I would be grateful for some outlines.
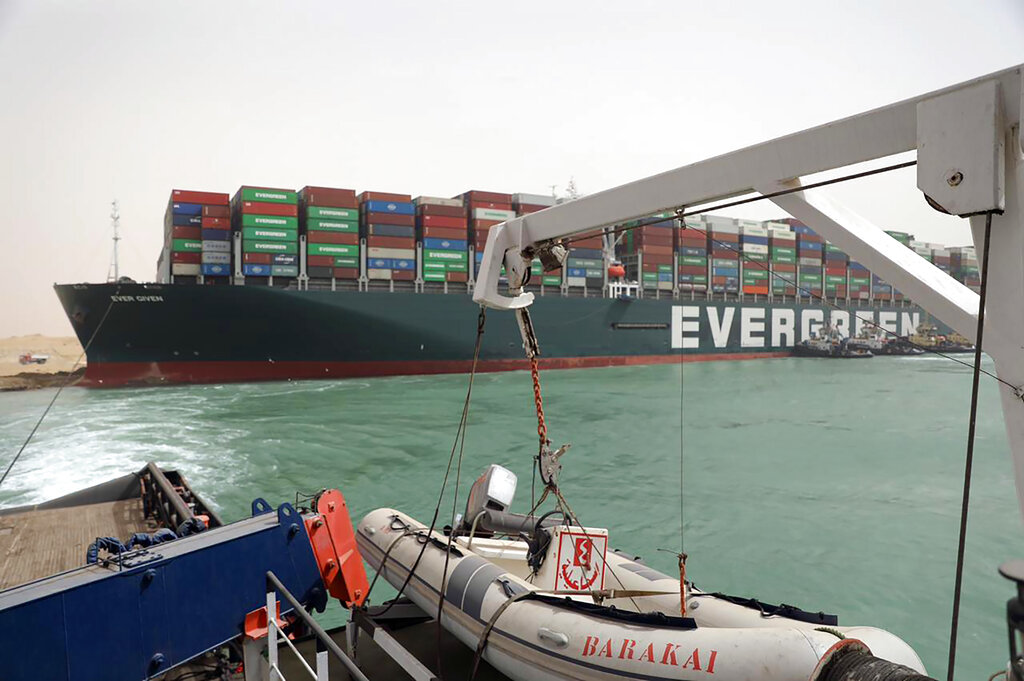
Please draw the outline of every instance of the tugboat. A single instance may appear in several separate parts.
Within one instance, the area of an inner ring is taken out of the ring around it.
[[[923,323],[917,327],[916,332],[908,338],[911,343],[926,350],[933,350],[944,353],[965,353],[974,352],[975,348],[966,337],[956,332],[946,335],[941,334],[933,324]]]
[[[868,358],[873,357],[873,353],[861,345],[851,344],[849,338],[842,337],[834,327],[826,325],[819,332],[808,339],[794,346],[793,351],[794,356],[805,357],[832,358]]]
[[[910,342],[907,337],[903,336],[894,338],[886,336],[878,330],[872,331],[864,328],[858,335],[847,340],[847,346],[851,349],[868,351],[874,355],[888,355],[911,356],[924,354],[924,350]]]

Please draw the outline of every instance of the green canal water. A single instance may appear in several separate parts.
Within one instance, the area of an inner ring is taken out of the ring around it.
[[[542,376],[551,440],[572,443],[561,483],[570,503],[586,524],[611,528],[611,545],[639,555],[669,574],[675,559],[657,548],[677,549],[680,541],[680,440],[684,449],[684,513],[688,574],[700,587],[836,613],[844,624],[872,624],[900,634],[918,650],[931,674],[944,679],[970,391],[970,370],[939,357],[841,362],[790,359],[708,363],[664,366],[547,372]],[[65,392],[0,492],[0,507],[36,502],[140,468],[148,459],[183,471],[195,487],[231,521],[245,516],[255,496],[279,503],[326,486],[341,487],[357,517],[376,507],[393,505],[429,522],[461,410],[467,377],[441,377]],[[1010,461],[994,381],[983,377],[960,635],[957,678],[983,679],[1005,665],[1004,605],[1012,589],[995,571],[1001,561],[1024,554]],[[528,510],[536,427],[528,373],[478,375],[475,385],[463,469],[460,507],[470,480],[492,461],[508,466],[520,476],[516,510]],[[53,393],[42,391],[0,395],[0,455],[5,466]],[[324,615],[328,625],[341,621],[337,609]]]

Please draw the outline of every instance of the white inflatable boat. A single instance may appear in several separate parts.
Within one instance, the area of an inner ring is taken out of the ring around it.
[[[442,625],[501,672],[518,681],[552,681],[566,679],[718,679],[722,681],[804,681],[818,677],[822,660],[852,642],[877,658],[904,666],[895,677],[914,678],[926,674],[920,659],[907,643],[889,632],[871,627],[839,626],[834,616],[700,591],[686,582],[684,618],[679,580],[608,548],[607,530],[569,525],[560,515],[536,518],[507,513],[509,476],[514,492],[514,474],[494,465],[474,485],[463,524],[452,539],[397,510],[384,508],[369,513],[357,526],[357,542],[364,559],[388,581],[430,615],[437,614],[439,595],[444,594]]]

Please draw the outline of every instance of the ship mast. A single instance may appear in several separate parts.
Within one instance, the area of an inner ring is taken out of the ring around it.
[[[116,282],[119,278],[119,243],[120,239],[119,232],[119,222],[120,218],[119,214],[118,201],[116,199],[111,202],[112,209],[110,215],[113,232],[113,251],[107,279],[108,282]]]

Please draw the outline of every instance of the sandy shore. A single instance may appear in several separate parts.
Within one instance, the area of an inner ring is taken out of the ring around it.
[[[0,390],[20,390],[61,385],[70,371],[80,375],[84,369],[85,362],[84,356],[76,368],[76,362],[82,355],[82,347],[76,337],[50,337],[37,335],[11,337],[0,339]],[[19,361],[19,356],[25,353],[49,356],[45,364],[32,364],[22,365]]]

